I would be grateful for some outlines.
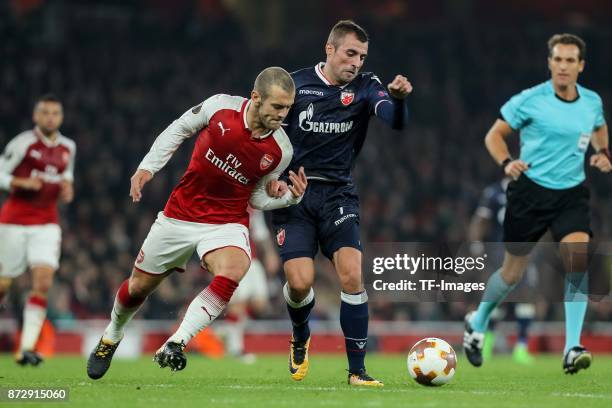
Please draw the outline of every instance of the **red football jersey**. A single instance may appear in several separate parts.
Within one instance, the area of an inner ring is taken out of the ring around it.
[[[52,223],[58,224],[57,202],[60,190],[60,183],[64,180],[73,181],[74,162],[76,149],[74,142],[61,134],[52,142],[45,137],[37,128],[22,133],[17,136],[9,143],[0,159],[0,188],[11,190],[8,198],[0,210],[0,223],[24,225],[40,225]],[[31,191],[20,189],[11,189],[10,184],[13,177],[39,177],[43,179],[43,187],[38,191]]]
[[[264,191],[266,181],[272,178],[278,178],[288,165],[291,159],[293,151],[289,140],[282,128],[257,138],[253,137],[247,123],[246,114],[250,101],[241,97],[225,95],[215,95],[188,111],[170,125],[157,139],[139,167],[154,173],[166,164],[172,154],[184,139],[197,132],[198,136],[188,168],[178,184],[172,192],[164,210],[166,217],[192,222],[217,224],[226,223],[240,223],[248,227],[249,221],[247,206],[255,190]]]

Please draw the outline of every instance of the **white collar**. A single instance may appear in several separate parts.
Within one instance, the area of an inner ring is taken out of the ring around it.
[[[251,104],[252,101],[253,100],[249,99],[244,108],[243,117],[244,129],[246,129],[252,132],[249,127],[248,125],[247,116],[248,109]],[[269,136],[274,132],[270,129],[269,131],[265,133],[260,136],[256,137],[251,136],[252,138],[257,139],[263,139]]]
[[[315,67],[315,71],[317,75],[321,80],[324,83],[329,86],[336,86],[340,88],[340,89],[344,89],[349,83],[342,85],[333,85],[325,76],[323,72],[323,70],[324,62],[319,62]]]
[[[59,145],[60,144],[60,140],[61,134],[58,129],[56,132],[56,136],[55,141],[52,141],[42,133],[42,131],[36,126],[33,130],[34,135],[40,140],[41,140],[44,145],[48,147],[55,147]]]

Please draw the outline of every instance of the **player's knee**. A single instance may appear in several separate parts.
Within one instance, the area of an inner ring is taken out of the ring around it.
[[[33,270],[32,291],[36,296],[46,297],[53,284],[53,280],[54,270],[45,268],[43,269],[37,269]]]
[[[296,301],[300,301],[306,298],[310,292],[313,282],[305,279],[296,279],[292,281],[288,279],[289,294],[292,300]]]
[[[352,269],[347,269],[338,274],[339,276],[342,289],[345,293],[351,293],[349,294],[360,292],[362,289],[362,285],[361,272],[360,268],[350,268]]]
[[[11,283],[12,280],[8,278],[0,278],[0,294],[7,293],[10,287]]]
[[[518,283],[522,278],[526,269],[529,260],[528,256],[521,256],[513,255],[507,252],[506,252],[501,272],[502,279],[509,285],[513,285]]]
[[[561,242],[559,248],[564,266],[567,272],[583,272],[587,270],[588,266],[588,242]]]
[[[33,284],[32,289],[32,294],[42,297],[47,297],[49,291],[52,285],[51,281],[44,280],[37,283],[38,284]]]
[[[501,274],[502,278],[506,284],[511,285],[517,284],[522,279],[524,272],[525,268],[521,268],[514,265],[503,268]]]
[[[148,296],[156,287],[160,281],[156,277],[150,276],[134,270],[129,279],[128,284],[128,291],[130,296],[137,298],[144,298]]]
[[[245,276],[250,266],[250,260],[246,257],[219,259],[211,265],[209,265],[209,270],[216,276],[223,276],[233,280],[233,281],[238,282]]]

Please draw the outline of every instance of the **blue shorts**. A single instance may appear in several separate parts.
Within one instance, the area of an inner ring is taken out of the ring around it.
[[[359,227],[359,201],[354,184],[340,184],[313,180],[309,180],[306,192],[300,204],[277,210],[272,211],[272,221],[281,258],[285,262],[291,259],[303,257],[309,257],[314,259],[320,247],[323,254],[332,261],[334,252],[343,247],[352,247],[361,251],[361,247]]]

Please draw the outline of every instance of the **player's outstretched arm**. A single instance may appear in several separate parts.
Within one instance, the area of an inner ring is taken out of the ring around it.
[[[279,174],[276,171],[261,179],[253,191],[249,203],[253,208],[261,210],[270,210],[287,207],[291,205],[299,204],[306,190],[307,184],[307,178],[302,166],[297,173],[289,172],[290,185],[286,185],[285,193],[281,196],[268,194],[270,190],[269,182],[278,181],[281,186],[284,182],[276,180]]]
[[[139,202],[142,197],[142,193],[141,193],[143,186],[153,178],[153,174],[147,170],[142,169],[138,169],[131,178],[130,196],[134,202]]]
[[[387,86],[387,90],[390,97],[379,99],[385,94],[383,86],[376,85],[375,92],[371,101],[374,105],[374,114],[394,129],[399,130],[403,129],[407,122],[408,114],[408,110],[404,99],[411,93],[413,89],[412,85],[404,75],[397,75]]]
[[[488,132],[485,138],[485,144],[490,154],[497,164],[504,167],[504,171],[507,176],[517,179],[522,173],[528,169],[529,165],[521,160],[513,160],[510,154],[507,144],[505,140],[513,131],[509,124],[504,120],[498,119]]]
[[[596,152],[590,159],[590,165],[597,168],[601,171],[605,173],[612,171],[612,167],[609,146],[609,138],[607,125],[605,124],[597,129],[593,134],[591,142]]]
[[[181,144],[188,138],[208,125],[211,114],[219,103],[218,101],[221,95],[216,95],[195,106],[187,111],[177,119],[170,124],[155,140],[150,150],[139,165],[138,169],[148,170],[153,176],[164,167]]]
[[[401,75],[396,75],[393,81],[389,83],[387,87],[389,91],[390,96],[396,99],[404,99],[411,93],[413,89],[412,85],[405,76]]]

